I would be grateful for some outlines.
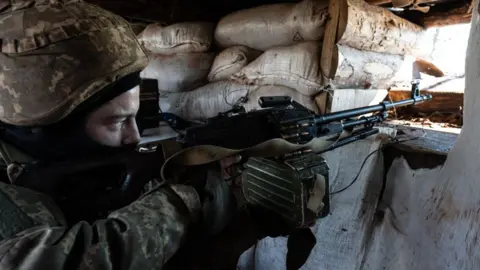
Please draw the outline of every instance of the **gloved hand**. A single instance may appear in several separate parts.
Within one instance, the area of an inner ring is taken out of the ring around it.
[[[204,192],[205,196],[203,202],[203,220],[204,232],[210,235],[215,235],[225,228],[232,219],[237,209],[235,198],[227,183],[222,176],[221,171],[217,170],[209,170],[207,173],[207,177]]]
[[[205,263],[205,259],[209,257],[212,251],[211,240],[216,238],[223,229],[230,223],[235,216],[237,209],[235,198],[228,184],[225,180],[232,171],[231,166],[241,159],[237,157],[231,157],[214,164],[187,167],[187,170],[178,170],[182,175],[181,179],[187,184],[192,186],[197,192],[202,202],[203,214],[200,222],[192,226],[190,234],[187,238],[187,242],[170,263],[172,269],[188,269],[192,268],[199,269]]]
[[[229,180],[228,177],[238,169],[231,167],[242,159],[236,157],[230,157],[217,163],[198,166],[190,166],[182,172],[182,178],[187,185],[191,185],[197,192],[202,203],[203,213],[201,228],[202,232],[211,235],[219,232],[229,223],[236,211],[237,207],[235,196],[226,180]],[[244,197],[240,195],[239,197]]]
[[[200,241],[195,241],[198,245],[194,248],[192,261],[197,269],[218,269],[235,268],[239,256],[259,240],[268,236],[272,237],[292,235],[289,239],[287,261],[290,269],[304,263],[315,242],[315,237],[304,232],[309,229],[296,230],[275,214],[265,209],[244,205],[243,209],[236,211],[244,198],[241,192],[240,157],[230,157],[219,162],[223,178],[228,182],[231,191],[237,195],[237,209],[231,209],[231,214],[220,218],[226,209],[222,206],[214,206],[223,200],[220,192],[212,194],[212,190],[217,191],[222,190],[218,187],[225,188],[225,181],[219,181],[218,171],[210,171],[205,185],[202,190],[205,198],[204,224],[211,228],[210,232],[215,232],[213,237]],[[209,201],[209,197],[217,199]],[[303,243],[298,247],[297,242]],[[212,189],[215,185],[218,189]]]
[[[223,179],[227,182],[230,187],[231,191],[235,197],[236,204],[238,209],[242,208],[245,204],[245,199],[243,195],[242,188],[242,164],[245,160],[240,156],[234,156],[226,158],[220,161],[220,165],[222,169],[222,175]]]

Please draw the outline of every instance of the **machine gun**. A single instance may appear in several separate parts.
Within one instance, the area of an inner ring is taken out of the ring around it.
[[[315,152],[307,147],[297,149],[280,157],[250,157],[244,164],[245,169],[242,173],[242,188],[247,203],[275,212],[296,227],[308,226],[318,218],[324,217],[329,213],[328,166],[320,154],[373,135],[380,131],[374,126],[388,118],[388,111],[392,108],[418,104],[432,99],[432,95],[420,95],[417,81],[413,81],[412,86],[411,98],[395,102],[384,101],[377,105],[369,106],[322,115],[318,115],[287,96],[271,96],[258,98],[261,109],[248,112],[241,106],[207,120],[204,124],[193,123],[188,127],[187,121],[170,114],[165,114],[162,119],[172,124],[172,128],[184,130],[177,139],[186,148],[204,145],[216,146],[234,150],[246,149],[274,139],[282,139],[298,146],[306,145],[315,138],[335,141],[327,147]],[[348,130],[348,136],[334,136],[343,133]]]

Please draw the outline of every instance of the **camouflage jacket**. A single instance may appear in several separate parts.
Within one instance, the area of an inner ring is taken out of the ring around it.
[[[100,220],[91,225],[85,221],[67,227],[65,219],[59,209],[49,197],[31,190],[8,184],[0,183],[0,269],[7,269],[143,269],[162,269],[164,264],[168,261],[184,242],[188,227],[198,219],[201,207],[197,193],[191,187],[180,185],[158,186],[143,195],[137,200],[124,208],[114,211],[106,219]]]

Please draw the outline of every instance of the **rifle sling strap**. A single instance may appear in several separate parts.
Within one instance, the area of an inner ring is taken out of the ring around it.
[[[227,157],[238,155],[246,157],[274,157],[301,150],[310,149],[314,152],[321,152],[335,144],[340,140],[350,135],[351,131],[344,130],[340,135],[335,134],[330,137],[315,138],[306,144],[295,144],[279,138],[269,140],[246,149],[230,149],[218,146],[208,145],[199,145],[184,149],[169,157],[162,166],[161,171],[162,180],[169,182],[170,176],[169,174],[179,169],[172,165],[191,166],[201,165],[221,160]]]
[[[7,174],[10,181],[12,183],[22,174],[24,166],[30,164],[34,163],[35,159],[31,157],[25,153],[14,146],[0,139],[0,153],[3,160],[7,169]]]

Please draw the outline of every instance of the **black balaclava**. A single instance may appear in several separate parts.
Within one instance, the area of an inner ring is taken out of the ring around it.
[[[80,164],[85,160],[97,159],[98,160],[106,159],[133,146],[117,147],[109,147],[96,142],[88,136],[85,130],[86,118],[93,111],[119,95],[139,85],[140,80],[138,72],[127,76],[110,85],[79,106],[65,119],[55,124],[42,127],[22,127],[10,125],[0,125],[0,135],[3,140],[17,147],[38,160],[36,164],[40,170],[64,162],[73,166]],[[39,176],[35,169],[24,175],[19,182],[13,183],[47,194],[55,201],[62,211],[68,223],[72,224],[82,220],[90,222],[103,218],[113,209],[118,209],[128,204],[138,196],[138,191],[132,192],[130,187],[125,187],[125,183],[129,183],[127,168],[125,164],[110,164],[63,175]]]
[[[97,156],[109,154],[122,150],[122,147],[109,147],[96,142],[87,135],[85,129],[86,121],[88,114],[119,95],[139,85],[140,81],[139,73],[134,73],[124,77],[100,91],[75,109],[69,116],[57,123],[48,126],[40,127],[24,127],[9,125],[3,125],[0,129],[0,135],[3,140],[17,147],[24,152],[45,163],[86,158],[93,155]]]

